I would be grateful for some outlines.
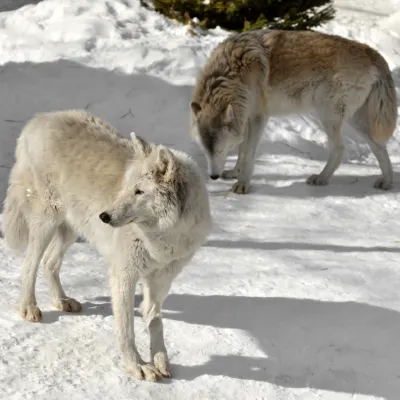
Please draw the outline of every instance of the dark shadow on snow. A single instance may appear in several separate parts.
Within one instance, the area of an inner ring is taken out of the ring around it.
[[[400,247],[374,246],[350,246],[326,244],[290,242],[258,242],[255,240],[225,240],[215,239],[208,242],[204,245],[208,247],[229,248],[254,249],[259,250],[266,250],[270,251],[283,250],[306,251],[329,251],[337,253],[346,253],[357,252],[364,253],[377,252],[400,253]]]
[[[72,316],[77,315],[75,316],[87,315],[85,316],[94,315],[100,315],[104,317],[112,315],[112,310],[110,297],[104,297],[104,301],[99,297],[92,300],[96,302],[87,301],[82,303],[82,311],[79,313],[68,313],[63,311],[55,310],[46,311],[42,313],[42,318],[41,323],[47,324],[51,324],[57,322],[61,316]]]
[[[191,366],[173,365],[173,379],[193,380],[203,375],[209,375],[267,382],[284,387],[293,388],[312,388],[349,394],[359,394],[382,397],[388,400],[397,400],[400,392],[400,343],[398,339],[400,330],[400,314],[392,310],[363,303],[351,302],[331,302],[292,298],[226,296],[203,296],[170,294],[163,305],[163,318],[196,325],[211,326],[216,328],[242,330],[257,342],[259,349],[266,355],[262,357],[243,356],[239,354],[213,355],[206,364]],[[103,295],[83,304],[83,314],[109,316],[112,312],[110,298]],[[44,322],[57,319],[45,312]],[[141,300],[141,296],[136,297],[136,306]],[[218,340],[224,340],[223,334],[218,336]],[[135,315],[138,319],[140,315],[137,311]]]
[[[164,318],[200,325],[243,330],[258,342],[260,348],[265,354],[265,358],[244,356],[238,354],[213,356],[206,364],[193,367],[175,366],[175,378],[189,380],[204,375],[220,375],[239,379],[264,381],[286,387],[306,388],[307,387],[338,392],[379,396],[389,399],[397,399],[400,392],[400,344],[398,338],[400,330],[400,313],[391,310],[362,303],[348,302],[325,302],[293,298],[275,298],[218,296],[174,295],[170,294],[164,305]]]
[[[276,197],[289,198],[310,199],[328,197],[359,198],[363,198],[373,196],[380,196],[400,192],[400,173],[394,172],[394,186],[388,191],[375,188],[373,183],[381,176],[374,173],[370,175],[359,175],[341,174],[338,170],[326,186],[315,186],[306,184],[306,179],[310,174],[289,175],[281,174],[277,173],[271,174],[268,173],[264,174],[255,172],[251,181],[250,193],[246,195],[257,194]],[[223,180],[214,182],[218,183],[223,182],[221,185],[221,192],[227,191],[236,180]],[[283,182],[287,181],[288,185],[276,186],[273,182],[278,180]],[[315,170],[314,174],[321,171]],[[243,195],[234,195],[238,197]]]
[[[34,5],[39,3],[43,0],[1,0],[0,3],[0,12],[3,12],[16,10],[26,5],[32,4]]]

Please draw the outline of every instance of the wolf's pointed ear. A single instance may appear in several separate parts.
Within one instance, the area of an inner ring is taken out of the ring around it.
[[[191,102],[191,108],[193,113],[196,118],[201,110],[201,107],[199,103],[195,102]]]
[[[230,124],[234,122],[234,117],[235,119],[233,108],[231,104],[228,104],[228,105],[225,110],[223,115],[223,119],[226,124]]]
[[[130,134],[134,147],[135,151],[144,156],[147,154],[149,147],[149,145],[144,139],[137,135],[133,132],[130,133]]]
[[[171,151],[167,147],[163,146],[159,146],[158,151],[156,163],[157,163],[157,169],[158,173],[164,176],[164,181],[170,181],[173,175],[174,171],[176,167],[176,161],[175,157]]]

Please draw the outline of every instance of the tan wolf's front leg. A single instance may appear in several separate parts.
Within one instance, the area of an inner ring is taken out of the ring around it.
[[[238,157],[236,163],[236,164],[233,169],[229,170],[224,170],[221,175],[221,178],[227,180],[233,179],[237,179],[239,176],[240,170],[244,167],[242,167],[244,159],[245,153],[245,141],[243,141],[239,146]]]
[[[232,192],[239,194],[245,194],[249,193],[251,187],[250,183],[254,169],[256,151],[259,143],[260,142],[265,124],[265,118],[258,116],[249,121],[249,125],[248,134],[243,144],[243,155],[240,164],[240,168],[238,176],[238,181],[232,187]]]

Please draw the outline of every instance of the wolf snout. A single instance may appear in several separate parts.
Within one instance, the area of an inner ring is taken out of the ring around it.
[[[217,180],[219,177],[219,175],[217,174],[211,174],[210,177],[212,180]]]
[[[99,217],[101,220],[103,222],[107,224],[110,223],[111,219],[110,213],[109,215],[107,212],[102,212],[99,216]]]

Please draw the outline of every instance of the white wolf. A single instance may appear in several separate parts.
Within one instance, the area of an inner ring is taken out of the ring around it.
[[[63,257],[68,247],[82,234],[111,264],[111,293],[116,326],[117,341],[128,371],[138,379],[153,380],[170,376],[169,364],[163,336],[161,307],[173,280],[204,242],[211,227],[209,200],[204,181],[196,163],[185,153],[159,145],[149,144],[132,133],[131,140],[123,138],[111,127],[102,120],[83,111],[70,110],[39,114],[28,122],[17,141],[16,162],[12,169],[4,209],[4,235],[7,245],[16,250],[26,250],[22,274],[22,290],[20,302],[20,313],[27,321],[39,321],[42,315],[35,298],[35,284],[39,263],[42,262],[55,308],[70,312],[78,312],[82,309],[79,302],[67,296],[60,282],[59,272]],[[152,364],[144,363],[136,348],[134,333],[134,297],[136,284],[140,280],[143,284],[142,314],[149,330]]]
[[[232,189],[235,193],[248,193],[254,168],[255,153],[268,117],[316,111],[328,137],[329,147],[329,157],[326,165],[319,175],[311,175],[306,182],[313,185],[326,185],[341,162],[344,148],[341,132],[343,122],[347,121],[362,134],[377,159],[383,174],[375,183],[375,187],[386,190],[392,188],[393,176],[391,163],[386,147],[386,142],[394,133],[397,117],[396,91],[388,64],[380,54],[365,44],[339,37],[310,31],[255,30],[230,36],[215,48],[198,77],[192,98],[192,134],[202,147],[208,159],[211,179],[226,178],[238,178]],[[228,152],[239,146],[238,160],[233,170],[223,171]]]

